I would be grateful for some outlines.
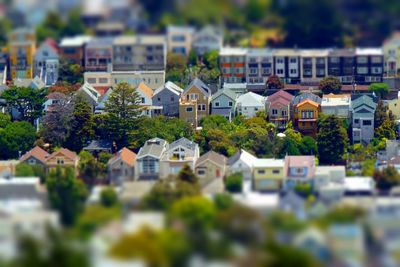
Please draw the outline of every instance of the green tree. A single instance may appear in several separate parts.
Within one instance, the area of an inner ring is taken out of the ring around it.
[[[105,111],[107,112],[106,120],[108,124],[108,128],[110,137],[111,138],[116,141],[118,147],[121,148],[128,144],[128,134],[133,130],[138,117],[142,113],[142,108],[140,105],[141,101],[138,92],[131,86],[128,83],[124,82],[117,85],[114,89],[106,103]]]
[[[341,122],[336,116],[332,115],[325,118],[320,118],[318,122],[318,129],[319,131],[317,137],[319,159],[321,164],[337,164],[343,162],[344,156],[346,155],[348,143],[348,138],[346,130],[343,127]]]
[[[189,65],[195,66],[196,64],[197,66],[198,60],[198,56],[195,50],[193,48],[189,53],[188,61]]]
[[[372,83],[368,88],[369,92],[371,92],[375,93],[375,95],[381,98],[385,96],[389,93],[390,89],[390,87],[385,83]]]
[[[388,110],[388,107],[384,104],[382,100],[379,100],[376,107],[374,115],[374,125],[375,129],[379,128],[384,122],[386,120],[393,120],[393,118],[390,114]]]
[[[287,155],[299,155],[301,154],[299,149],[298,144],[295,140],[287,136],[281,139],[278,139],[277,144],[277,156],[278,158],[282,158],[286,156]]]
[[[312,137],[308,136],[303,136],[301,140],[300,146],[300,151],[302,155],[317,155],[318,151],[318,147],[316,142]]]
[[[12,86],[1,94],[1,98],[6,101],[6,107],[10,115],[13,109],[14,109],[20,113],[20,119],[25,120],[33,124],[36,119],[42,115],[43,106],[42,106],[45,101],[46,89],[36,89],[28,87],[20,87]]]
[[[335,93],[334,94],[340,93],[342,85],[340,81],[337,77],[333,76],[329,76],[322,79],[319,84],[319,89],[325,94]]]
[[[86,151],[82,150],[79,154],[79,175],[80,177],[90,189],[92,187],[99,181],[100,176],[99,178],[100,170],[97,161],[92,154]]]
[[[8,124],[5,128],[0,128],[0,159],[7,159],[18,158],[19,154],[23,154],[32,148],[36,138],[36,129],[29,123],[25,121],[17,122],[19,121]]]
[[[385,138],[391,140],[395,139],[395,136],[396,138],[394,127],[395,129],[393,122],[387,119],[376,129],[375,130],[375,137],[379,138],[377,139],[381,139]]]
[[[0,19],[0,45],[2,46],[6,45],[8,40],[7,41],[7,36],[8,36],[10,31],[12,28],[12,24],[10,20],[5,16],[1,18]]]
[[[36,36],[37,40],[39,43],[46,39],[47,38],[52,38],[55,40],[59,40],[61,36],[61,32],[64,27],[64,22],[63,22],[61,17],[60,16],[57,12],[49,12],[46,17],[44,21],[36,28]]]
[[[63,37],[68,36],[74,36],[79,35],[84,33],[86,28],[81,17],[81,11],[78,7],[74,9],[70,10],[69,14],[68,12],[67,22],[63,28],[61,32],[61,36]]]
[[[392,166],[390,166],[382,170],[375,170],[373,174],[373,176],[376,182],[377,188],[383,191],[389,191],[392,187],[400,185],[400,175],[397,170]]]
[[[178,83],[182,82],[182,74],[185,70],[187,66],[187,59],[185,56],[178,54],[170,53],[169,52],[167,56],[166,75],[166,79],[167,81],[178,82]]]
[[[50,172],[48,177],[46,180],[47,189],[51,206],[59,212],[61,218],[61,222],[66,226],[70,226],[74,224],[79,214],[83,211],[84,203],[86,199],[88,192],[83,182],[77,179],[74,174],[74,169],[67,167],[69,168],[62,169],[58,167],[56,170]]]
[[[15,168],[15,175],[19,177],[33,177],[35,175],[33,170],[32,165],[31,165],[24,163],[19,163]]]
[[[71,84],[83,83],[83,68],[78,64],[72,64],[74,63],[67,61],[69,60],[60,60],[59,71],[59,82],[62,82],[73,85]]]
[[[242,192],[243,182],[243,177],[242,173],[235,173],[226,177],[225,182],[225,187],[227,191],[233,193],[237,193]]]
[[[178,174],[177,178],[182,181],[194,184],[198,182],[198,178],[196,176],[193,172],[191,168],[188,164],[185,164]]]
[[[207,51],[203,56],[203,61],[205,65],[208,69],[218,69],[219,67],[218,63],[219,53],[217,50],[210,50],[212,51]]]
[[[109,207],[116,206],[118,203],[118,196],[114,188],[110,187],[106,187],[108,188],[104,188],[101,192],[100,199],[101,204],[105,207]]]

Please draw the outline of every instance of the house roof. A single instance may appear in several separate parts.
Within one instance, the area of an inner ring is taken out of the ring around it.
[[[248,50],[247,48],[235,47],[222,47],[220,51],[220,56],[244,56],[246,55]]]
[[[46,159],[48,158],[50,154],[49,153],[38,146],[35,146],[34,148],[24,154],[20,159],[20,161],[24,161],[28,159],[29,157],[33,157],[37,159],[43,163],[45,163]]]
[[[83,148],[85,150],[107,150],[112,148],[112,141],[110,140],[106,140],[103,139],[99,140],[92,140],[89,145]]]
[[[174,25],[170,25],[168,26],[167,27],[167,33],[183,33],[181,32],[192,34],[194,33],[196,29],[195,28],[190,26]]]
[[[269,96],[268,95],[267,101],[272,103],[276,100],[278,99],[283,101],[282,103],[288,102],[287,103],[287,104],[291,104],[290,103],[294,97],[293,95],[283,90],[280,90],[276,92]]]
[[[60,148],[60,149],[54,152],[50,155],[48,156],[47,161],[52,158],[56,156],[61,153],[63,155],[73,161],[77,161],[79,157],[78,156],[75,152],[68,150],[70,149],[64,148]]]
[[[179,146],[181,146],[185,147],[190,150],[195,150],[198,145],[198,144],[184,137],[181,138],[175,141],[169,145],[169,149],[173,149]]]
[[[198,78],[196,77],[185,89],[184,91],[186,91],[193,87],[193,86],[199,89],[203,92],[203,94],[207,96],[211,96],[211,89],[202,81]]]
[[[373,55],[377,56],[381,56],[383,55],[383,51],[382,48],[356,48],[356,53],[355,51],[356,56],[360,56],[358,55],[364,56],[362,55],[368,56]]]
[[[136,161],[136,153],[135,153],[127,148],[126,149],[125,147],[120,150],[109,160],[109,164],[113,164],[116,160],[120,159],[128,165],[130,166],[134,166]]]
[[[60,47],[77,47],[81,46],[90,41],[92,37],[90,36],[83,35],[79,35],[79,36],[70,37],[66,37],[62,39],[60,43]]]
[[[242,149],[241,150],[237,152],[232,156],[228,159],[228,165],[232,165],[238,161],[240,159],[245,162],[249,164],[250,165],[254,164],[253,163],[257,158],[248,152]]]
[[[346,105],[350,105],[351,101],[351,96],[348,94],[337,94],[337,95],[330,93],[332,94],[327,94],[323,95],[322,99],[321,106],[335,106]]]
[[[248,93],[242,95],[238,97],[237,102],[238,103],[239,103],[243,106],[263,106],[264,108],[265,102],[265,97],[262,96],[258,94],[252,92],[248,92]]]
[[[303,92],[293,98],[292,103],[294,105],[296,105],[307,99],[311,100],[319,104],[321,104],[322,100],[320,97],[312,93],[308,92]]]
[[[13,81],[13,83],[15,86],[22,87],[31,87],[35,89],[40,89],[45,87],[45,83],[37,76],[33,77],[35,78],[18,78]]]
[[[353,57],[355,54],[355,50],[353,49],[333,49],[329,52],[329,56],[332,57]]]
[[[164,35],[137,35],[133,36],[120,36],[115,38],[113,44],[114,45],[129,45],[150,44],[164,44],[166,40]]]
[[[142,82],[138,85],[137,90],[139,90],[145,95],[150,98],[152,98],[153,94],[153,90],[149,87],[143,82]]]
[[[41,201],[45,205],[45,197],[44,193],[40,192],[39,188],[40,184],[40,179],[36,177],[24,177],[22,178],[0,179],[0,200],[31,200],[35,199]]]
[[[352,109],[355,109],[363,105],[366,105],[372,108],[373,109],[375,109],[376,105],[372,98],[366,95],[363,95],[353,100],[352,101],[351,105]]]
[[[182,94],[184,90],[174,83],[170,81],[167,81],[165,84],[154,91],[154,96],[166,89],[170,91],[178,96],[180,96],[181,92]]]
[[[289,206],[292,210],[300,210],[305,207],[304,206],[305,200],[300,196],[292,190],[291,190],[279,199],[279,207],[283,208],[281,209],[285,209]]]
[[[87,49],[94,48],[112,48],[112,46],[114,38],[112,37],[95,37],[87,42],[86,47]]]
[[[309,170],[307,174],[307,177],[314,177],[315,173],[315,156],[285,156],[285,164],[286,168],[299,167],[308,167]]]
[[[300,51],[300,56],[303,57],[327,57],[329,53],[330,49],[303,49],[301,50]]]
[[[360,176],[356,176],[352,177],[345,177],[344,181],[344,185],[345,191],[350,192],[370,191],[373,191],[375,188],[375,183],[372,177]]]
[[[313,101],[309,99],[306,99],[296,105],[296,107],[298,107],[302,106],[306,104],[310,104],[316,107],[320,106],[319,105],[318,103]]]
[[[155,138],[148,140],[140,149],[137,155],[137,159],[146,156],[152,156],[157,158],[161,158],[162,154],[163,153],[165,148],[168,144],[165,140],[158,138]]]
[[[284,161],[283,159],[261,158],[262,159],[258,158],[253,161],[253,167],[263,168],[274,167],[284,167]]]
[[[97,91],[90,83],[86,82],[85,82],[78,91],[81,92],[83,92],[89,96],[93,101],[97,103],[98,102],[101,95]]]
[[[113,91],[112,87],[111,89],[110,87],[106,92],[101,98],[97,106],[96,107],[97,110],[105,109],[105,105],[108,100],[110,96]]]
[[[42,43],[45,43],[54,50],[54,52],[58,53],[59,51],[58,43],[52,38],[46,38],[44,42]]]
[[[227,158],[223,155],[220,154],[213,151],[209,151],[201,156],[196,162],[196,166],[197,166],[207,161],[208,160],[213,162],[220,166],[222,166],[226,165],[227,161]]]
[[[214,100],[219,97],[219,96],[224,95],[233,100],[234,102],[237,98],[236,93],[229,89],[221,89],[219,90],[215,93],[212,96],[212,100]]]

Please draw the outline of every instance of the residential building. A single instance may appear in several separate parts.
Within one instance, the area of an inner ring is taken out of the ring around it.
[[[52,39],[48,38],[42,43],[36,51],[34,58],[34,76],[41,78],[43,82],[47,85],[53,85],[57,82],[58,78],[59,66],[59,51],[58,44]]]
[[[166,41],[164,36],[160,35],[137,35],[133,36],[123,36],[115,38],[113,44],[113,58],[112,63],[113,71],[164,71],[166,66]]]
[[[114,152],[114,148],[113,143],[111,140],[105,139],[94,139],[96,140],[91,140],[89,144],[81,149],[88,152],[92,154],[97,158],[100,153],[108,153],[110,154]]]
[[[227,89],[232,91],[237,95],[235,96],[239,96],[248,92],[247,85],[247,83],[223,83],[222,89]]]
[[[91,107],[93,111],[94,111],[100,99],[101,95],[92,85],[86,82],[78,89],[77,94],[78,94],[83,97],[86,101]]]
[[[236,173],[240,173],[242,174],[244,179],[248,181],[252,180],[253,172],[253,164],[257,159],[257,157],[242,149],[241,149],[228,159],[229,173],[231,174]]]
[[[347,94],[337,94],[337,95],[330,93],[332,94],[324,94],[322,98],[321,107],[321,112],[328,115],[334,115],[339,118],[346,119],[348,122],[350,119],[351,95]]]
[[[168,142],[162,139],[158,138],[154,138],[144,142],[146,143],[142,146],[137,154],[136,160],[135,177],[136,180],[152,180],[160,178],[160,160],[164,153],[168,148]]]
[[[111,70],[112,58],[112,51],[113,37],[96,37],[87,42],[85,49],[85,70],[88,71],[94,71],[94,72],[98,71],[103,72]]]
[[[381,48],[357,48],[355,53],[356,59],[356,71],[355,82],[358,84],[368,84],[378,82],[383,82],[383,77],[384,65],[383,52]]]
[[[376,184],[376,183],[373,177],[365,176],[352,176],[350,177],[345,177],[343,182],[344,194],[347,195],[353,195],[351,196],[358,195],[369,195],[373,196],[375,194]]]
[[[47,159],[50,155],[49,153],[38,146],[35,146],[34,148],[27,152],[20,158],[20,162],[23,163],[25,163],[31,165],[40,165],[44,167],[45,167]]]
[[[195,78],[185,89],[181,96],[179,104],[179,117],[184,120],[190,123],[195,127],[198,127],[201,119],[209,115],[210,104],[211,100],[211,92],[210,88],[206,85],[199,79]]]
[[[236,103],[237,97],[236,93],[229,89],[221,89],[212,95],[211,102],[211,114],[217,114],[223,116],[229,120],[230,121],[232,120],[235,115],[236,107]]]
[[[210,180],[223,178],[227,171],[227,158],[223,155],[217,153],[213,151],[209,151],[197,159],[195,166],[195,173],[199,179]]]
[[[33,78],[33,57],[35,53],[36,49],[36,40],[34,30],[24,28],[20,28],[15,30],[10,33],[9,38],[8,44],[9,50],[10,70],[12,79],[18,79],[16,78],[26,79]]]
[[[257,85],[264,85],[265,87],[268,77],[273,74],[274,69],[273,50],[266,48],[252,48],[247,51],[246,60],[246,81],[248,86]]]
[[[188,165],[193,171],[195,168],[195,164],[199,156],[199,147],[197,143],[191,141],[184,137],[183,137],[171,143],[163,154],[160,162],[161,166],[160,177],[164,178],[170,175],[174,175],[178,174],[181,169],[182,169],[184,165]]]
[[[300,63],[301,83],[309,83],[313,84],[317,83],[325,77],[327,76],[328,70],[328,59],[329,49],[308,49],[306,50],[301,50],[300,55]]]
[[[109,89],[109,88],[113,86],[112,80],[112,76],[111,72],[85,72],[83,75],[84,83],[88,83],[93,87],[102,95],[104,95]]]
[[[17,86],[18,87],[29,87],[35,89],[41,89],[45,87],[47,85],[37,76],[33,78],[17,78],[13,80],[13,85]]]
[[[106,104],[110,96],[114,91],[112,88],[109,88],[101,97],[99,100],[97,105],[95,109],[95,114],[101,114],[105,113]]]
[[[136,89],[140,98],[140,102],[139,104],[143,109],[141,116],[152,116],[156,110],[161,110],[161,107],[157,107],[153,106],[152,102],[153,94],[153,90],[149,87],[143,82],[141,82]]]
[[[390,77],[397,77],[399,72],[400,66],[400,34],[399,32],[395,32],[394,34],[384,41],[383,45],[384,63],[384,72],[385,76]]]
[[[295,215],[298,219],[303,220],[304,220],[306,216],[306,212],[305,208],[306,200],[302,197],[297,194],[294,190],[290,190],[285,194],[281,197],[279,199],[279,203],[278,205],[279,209],[285,212],[289,212]]]
[[[275,93],[267,97],[266,102],[266,111],[269,121],[275,124],[278,130],[282,130],[286,129],[287,124],[291,118],[290,106],[294,96],[288,93],[283,90],[280,90]]]
[[[285,163],[283,159],[256,159],[253,163],[253,189],[257,191],[278,191],[282,186],[283,181],[285,173],[284,170],[284,163]]]
[[[107,168],[108,178],[111,183],[119,185],[126,181],[133,181],[135,176],[136,153],[124,147],[120,150],[109,160],[107,164]]]
[[[374,115],[376,107],[376,104],[372,98],[366,95],[361,95],[355,99],[353,98],[351,103],[352,133],[352,139],[353,143],[358,143],[367,144],[371,141],[374,136]]]
[[[334,76],[339,78],[342,84],[355,84],[355,74],[356,76],[355,69],[355,49],[334,49],[329,51],[328,58],[328,76]]]
[[[295,189],[293,188],[298,184],[302,184],[307,183],[313,185],[316,171],[316,167],[315,156],[285,156],[285,173],[284,184],[283,186],[285,190]]]
[[[293,116],[294,127],[302,133],[307,135],[316,136],[318,128],[317,121],[319,114],[321,110],[321,98],[311,93],[306,92],[300,94],[293,98],[292,102]]]
[[[225,47],[221,48],[219,56],[220,68],[222,75],[222,83],[241,83],[245,82],[246,78],[246,60],[247,48],[235,48]]]
[[[274,74],[281,78],[285,83],[290,84],[295,84],[300,83],[301,79],[300,58],[301,54],[299,50],[295,49],[276,49],[273,54],[274,58]]]
[[[400,119],[400,92],[397,93],[397,98],[396,98],[389,100],[386,101],[387,105],[387,106],[389,110],[395,118],[396,119]]]
[[[315,170],[315,178],[314,189],[317,191],[321,188],[330,184],[331,183],[343,183],[345,178],[346,174],[345,166],[317,166]]]
[[[208,25],[203,28],[195,33],[193,37],[192,44],[192,48],[195,52],[196,50],[197,55],[202,56],[207,52],[214,51],[220,51],[223,45],[223,30],[220,28],[214,26]]]
[[[249,118],[253,117],[258,113],[256,112],[265,110],[265,97],[262,96],[252,92],[248,92],[248,93],[242,95],[238,97],[236,102],[237,104],[237,110],[238,114],[244,115],[245,117]]]
[[[125,25],[121,23],[117,22],[100,22],[96,25],[95,32],[95,36],[102,37],[114,37],[119,36],[124,34],[125,29]]]
[[[161,114],[168,117],[179,117],[179,100],[184,90],[174,83],[169,81],[167,81],[164,85],[159,88],[155,90],[153,95],[152,100],[154,106],[162,107],[162,110],[155,110],[156,114]]]
[[[65,148],[59,148],[61,149],[55,151],[47,157],[46,162],[46,167],[48,171],[52,170],[58,167],[70,167],[77,171],[79,159],[79,157],[76,153]]]
[[[82,67],[85,67],[85,48],[86,44],[90,41],[92,37],[83,35],[79,36],[71,37],[66,37],[62,39],[59,46],[60,48],[60,59],[65,61],[69,63],[70,64],[77,64]]]
[[[188,26],[175,26],[171,25],[167,27],[167,40],[168,52],[174,53],[175,54],[179,54],[183,55],[188,56],[191,49],[193,37],[195,30],[195,28]]]

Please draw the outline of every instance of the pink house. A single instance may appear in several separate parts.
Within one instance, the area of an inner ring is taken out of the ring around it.
[[[281,90],[269,96],[266,101],[266,110],[269,121],[275,124],[278,129],[285,129],[290,118],[290,104],[294,96],[285,91]]]

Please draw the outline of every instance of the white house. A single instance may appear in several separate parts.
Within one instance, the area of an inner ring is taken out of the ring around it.
[[[248,92],[248,93],[242,95],[238,97],[237,102],[237,109],[238,113],[243,115],[248,118],[254,117],[258,111],[266,110],[265,109],[265,102],[266,98],[262,96],[252,92]]]
[[[253,164],[257,159],[258,158],[254,156],[246,151],[242,149],[236,153],[231,157],[228,160],[229,171],[230,173],[234,173],[239,172],[243,174],[243,178],[246,180],[251,180],[252,176],[253,168]]]

